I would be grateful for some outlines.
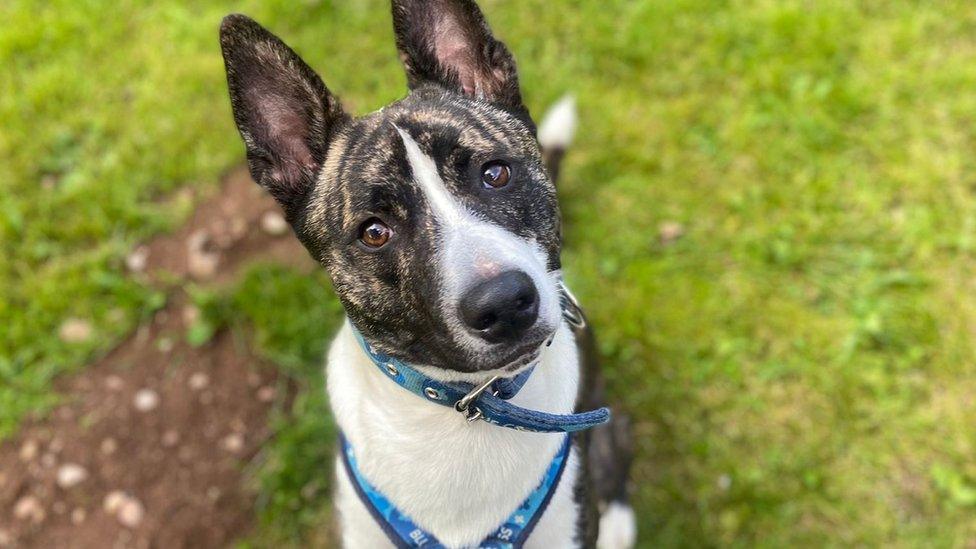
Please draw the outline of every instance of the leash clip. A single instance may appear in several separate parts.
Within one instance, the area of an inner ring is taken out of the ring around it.
[[[456,402],[454,406],[455,410],[465,415],[468,422],[473,422],[483,417],[482,411],[476,407],[471,408],[470,404],[501,377],[496,375],[476,386],[464,396]]]

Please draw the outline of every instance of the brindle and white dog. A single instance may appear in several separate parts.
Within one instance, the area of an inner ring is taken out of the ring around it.
[[[559,414],[601,406],[605,399],[590,332],[570,326],[563,318],[560,297],[560,219],[553,177],[576,120],[571,105],[562,104],[537,129],[522,100],[514,59],[504,44],[494,38],[479,8],[470,0],[393,0],[396,43],[406,70],[409,92],[405,98],[359,119],[349,115],[319,77],[283,42],[246,16],[230,15],[222,23],[220,36],[235,120],[245,143],[251,175],[278,200],[301,243],[329,272],[348,318],[328,353],[328,390],[336,421],[355,453],[362,476],[416,525],[448,547],[476,546],[501,524],[539,484],[566,435],[525,432],[467,419],[450,408],[434,405],[392,383],[372,363],[355,337],[355,329],[378,351],[413,365],[426,376],[446,382],[480,383],[493,374],[510,377],[536,364],[534,372],[511,402],[525,408]],[[631,444],[625,420],[617,415],[611,423],[573,436],[565,467],[546,509],[524,542],[525,547],[630,547],[635,540],[635,519],[626,497]],[[345,547],[374,548],[392,543],[339,465],[335,500]]]

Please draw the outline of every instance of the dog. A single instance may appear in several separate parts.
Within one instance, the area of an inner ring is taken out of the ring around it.
[[[618,413],[609,421],[592,333],[560,274],[561,228],[554,178],[577,121],[572,103],[563,100],[537,128],[523,102],[514,57],[494,35],[473,0],[392,0],[395,43],[405,68],[409,91],[406,97],[358,119],[348,114],[317,74],[281,40],[244,15],[228,15],[221,24],[220,39],[234,118],[244,143],[251,176],[277,200],[300,242],[329,273],[347,318],[328,351],[326,371],[330,404],[342,436],[336,459],[335,503],[345,547],[632,547],[636,539],[636,520],[627,496],[631,448],[628,421]]]

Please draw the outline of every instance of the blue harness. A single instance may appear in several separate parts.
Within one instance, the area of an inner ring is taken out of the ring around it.
[[[553,459],[539,485],[499,528],[479,544],[479,548],[500,549],[521,548],[548,504],[555,491],[569,455],[571,433],[609,422],[611,412],[605,407],[586,412],[569,414],[554,414],[526,409],[508,402],[524,385],[534,370],[534,366],[511,378],[495,376],[478,385],[460,382],[442,382],[429,377],[400,360],[380,352],[367,342],[354,326],[352,330],[365,353],[382,373],[402,387],[432,403],[453,408],[464,415],[468,421],[482,420],[494,425],[525,431],[545,433],[566,433],[562,446]],[[344,436],[340,435],[345,469],[358,495],[394,545],[399,548],[444,548],[434,536],[414,524],[412,520],[397,509],[394,504],[368,483],[357,467],[353,449]],[[585,320],[575,299],[566,287],[560,283],[560,297],[564,320],[577,329],[585,326]]]
[[[413,548],[440,549],[444,547],[435,537],[418,526],[366,480],[358,468],[353,449],[343,435],[341,439],[343,463],[348,476],[358,495],[391,542],[398,548],[405,549]],[[570,446],[570,435],[565,435],[563,443],[550,464],[541,482],[516,510],[509,516],[501,526],[482,541],[477,547],[483,549],[516,549],[521,548],[548,505],[557,487],[568,458]]]

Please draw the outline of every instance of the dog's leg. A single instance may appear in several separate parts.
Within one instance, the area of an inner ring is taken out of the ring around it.
[[[633,458],[632,438],[630,418],[615,409],[610,423],[579,434],[577,439],[584,454],[584,475],[586,480],[581,486],[584,492],[577,495],[577,500],[587,500],[591,503],[582,507],[599,510],[598,516],[584,512],[581,518],[580,534],[584,547],[595,543],[599,549],[630,549],[636,543],[636,518],[629,501],[628,486],[630,469]],[[561,162],[573,138],[577,123],[575,100],[568,94],[551,106],[538,126],[538,139],[542,149],[543,159],[552,180],[556,184],[559,175]],[[606,406],[605,389],[593,332],[586,327],[575,332],[580,350],[582,377],[577,409],[584,410]],[[599,532],[596,541],[596,527],[597,522]]]
[[[636,518],[629,501],[628,485],[630,469],[633,458],[633,449],[630,419],[618,410],[614,410],[613,418],[609,424],[599,426],[588,433],[587,461],[587,472],[592,492],[590,496],[594,498],[599,512],[599,533],[597,544],[598,549],[628,549],[634,546],[636,539]],[[590,409],[595,406],[604,406],[606,401],[605,386],[600,369],[599,358],[592,330],[587,327],[577,332],[577,339],[580,350],[583,375],[578,402],[579,409]]]
[[[611,423],[601,426],[591,434],[589,450],[591,473],[597,493],[600,512],[599,524],[598,549],[628,549],[634,546],[636,539],[636,516],[630,504],[627,488],[632,457],[632,435],[629,417],[616,411]]]

